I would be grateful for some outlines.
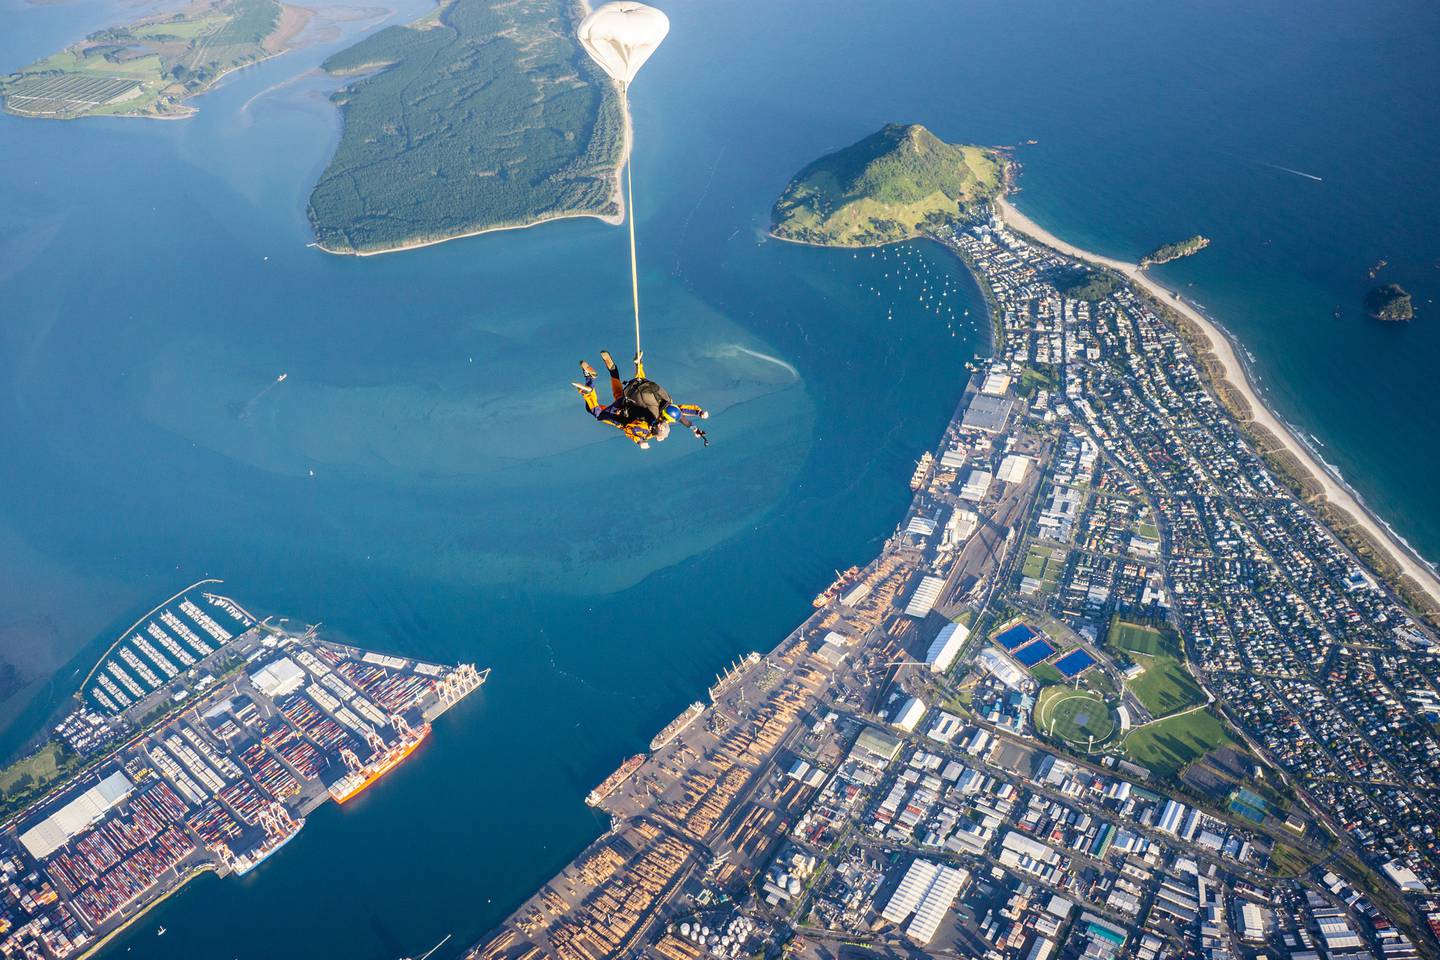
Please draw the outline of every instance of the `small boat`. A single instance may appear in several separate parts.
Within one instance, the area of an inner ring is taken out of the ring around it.
[[[163,926],[160,926],[157,931],[156,936],[164,936],[167,932],[167,928]]]

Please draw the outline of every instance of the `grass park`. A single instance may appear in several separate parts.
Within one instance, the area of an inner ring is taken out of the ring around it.
[[[1160,779],[1173,779],[1189,764],[1215,749],[1236,744],[1221,721],[1209,710],[1205,709],[1158,721],[1134,729],[1127,734],[1123,742],[1124,752],[1130,760],[1146,768]]]
[[[1106,641],[1111,651],[1121,651],[1142,668],[1141,674],[1126,681],[1126,688],[1144,708],[1156,717],[1163,717],[1204,704],[1207,700],[1206,695],[1180,659],[1180,649],[1173,637],[1165,632],[1151,627],[1117,619],[1112,622]]]

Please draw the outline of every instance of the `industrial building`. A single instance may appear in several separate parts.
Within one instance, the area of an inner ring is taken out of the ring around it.
[[[952,511],[946,526],[945,541],[952,543],[963,543],[972,535],[978,526],[979,516],[973,511],[958,507]]]
[[[133,785],[123,773],[115,771],[21,834],[19,840],[29,853],[38,860],[42,860],[103,818],[110,811],[133,792]]]
[[[962,425],[967,428],[976,429],[991,433],[998,433],[1003,430],[1010,414],[1012,402],[1008,397],[996,397],[981,393],[973,398],[962,419]]]
[[[921,537],[928,537],[934,535],[937,525],[936,520],[918,514],[910,520],[906,527],[906,532]]]
[[[934,673],[942,673],[948,670],[963,647],[969,635],[969,628],[959,622],[950,622],[943,627],[930,646],[925,656],[925,662]]]
[[[1007,373],[1001,370],[992,370],[986,375],[981,388],[981,393],[994,397],[1003,397],[1009,389],[1013,378]]]
[[[967,454],[964,450],[951,448],[943,453],[940,460],[941,469],[957,470],[965,464],[967,459]]]
[[[868,727],[860,733],[850,754],[850,758],[863,765],[880,771],[893,760],[900,750],[901,740],[877,728]]]
[[[963,866],[947,866],[918,858],[910,865],[880,916],[894,924],[899,924],[914,914],[904,933],[922,947],[935,937],[935,932],[971,876]]]
[[[891,721],[893,726],[907,733],[913,733],[926,711],[926,704],[918,698],[910,697],[896,711]]]
[[[272,699],[294,692],[304,684],[306,675],[296,663],[288,657],[284,657],[269,664],[250,675],[250,682],[259,691]]]
[[[1030,457],[1017,454],[1010,454],[1004,457],[997,473],[999,479],[1011,483],[1019,483],[1024,479],[1033,461]]]
[[[926,735],[931,739],[944,744],[948,744],[963,730],[964,724],[960,718],[946,711],[940,711],[930,727]]]
[[[905,609],[905,615],[919,619],[923,619],[930,613],[939,597],[945,581],[938,576],[924,576],[918,585]]]
[[[961,499],[977,502],[982,501],[989,490],[994,478],[988,471],[978,468],[972,468],[966,477],[959,495]]]
[[[928,944],[969,878],[968,871],[917,858],[911,864],[882,913],[883,918],[898,925],[913,915],[905,931],[907,936],[921,946]]]

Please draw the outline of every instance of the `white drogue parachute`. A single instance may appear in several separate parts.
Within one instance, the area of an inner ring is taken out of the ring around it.
[[[647,61],[668,34],[670,21],[662,11],[632,0],[617,0],[599,6],[583,19],[578,28],[578,40],[589,55],[620,87],[622,101],[628,118],[628,89],[642,65]],[[627,215],[629,230],[637,359],[641,351],[638,294],[638,270],[636,256],[632,164],[627,161]]]

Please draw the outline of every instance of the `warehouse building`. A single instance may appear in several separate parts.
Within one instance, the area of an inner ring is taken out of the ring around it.
[[[269,664],[250,675],[250,683],[260,692],[273,699],[295,691],[304,683],[306,674],[291,658],[284,657]]]
[[[970,876],[967,870],[916,858],[911,864],[882,913],[883,918],[898,925],[913,916],[905,930],[907,936],[921,946],[928,945]]]
[[[1012,402],[1009,398],[990,396],[982,393],[974,396],[962,419],[962,425],[968,428],[977,429],[991,433],[998,433],[1003,430],[1012,407]]]
[[[98,822],[112,809],[125,800],[133,790],[133,785],[122,772],[116,771],[82,793],[29,829],[19,835],[20,842],[36,860],[43,859]]]
[[[926,704],[918,698],[910,697],[896,711],[892,719],[892,725],[906,733],[913,733],[926,711]]]
[[[905,609],[905,615],[918,619],[922,619],[930,613],[939,597],[945,581],[938,576],[924,576],[918,585]]]
[[[950,622],[943,627],[930,646],[925,656],[925,662],[932,672],[942,673],[949,669],[960,652],[969,636],[969,628],[957,622]]]

